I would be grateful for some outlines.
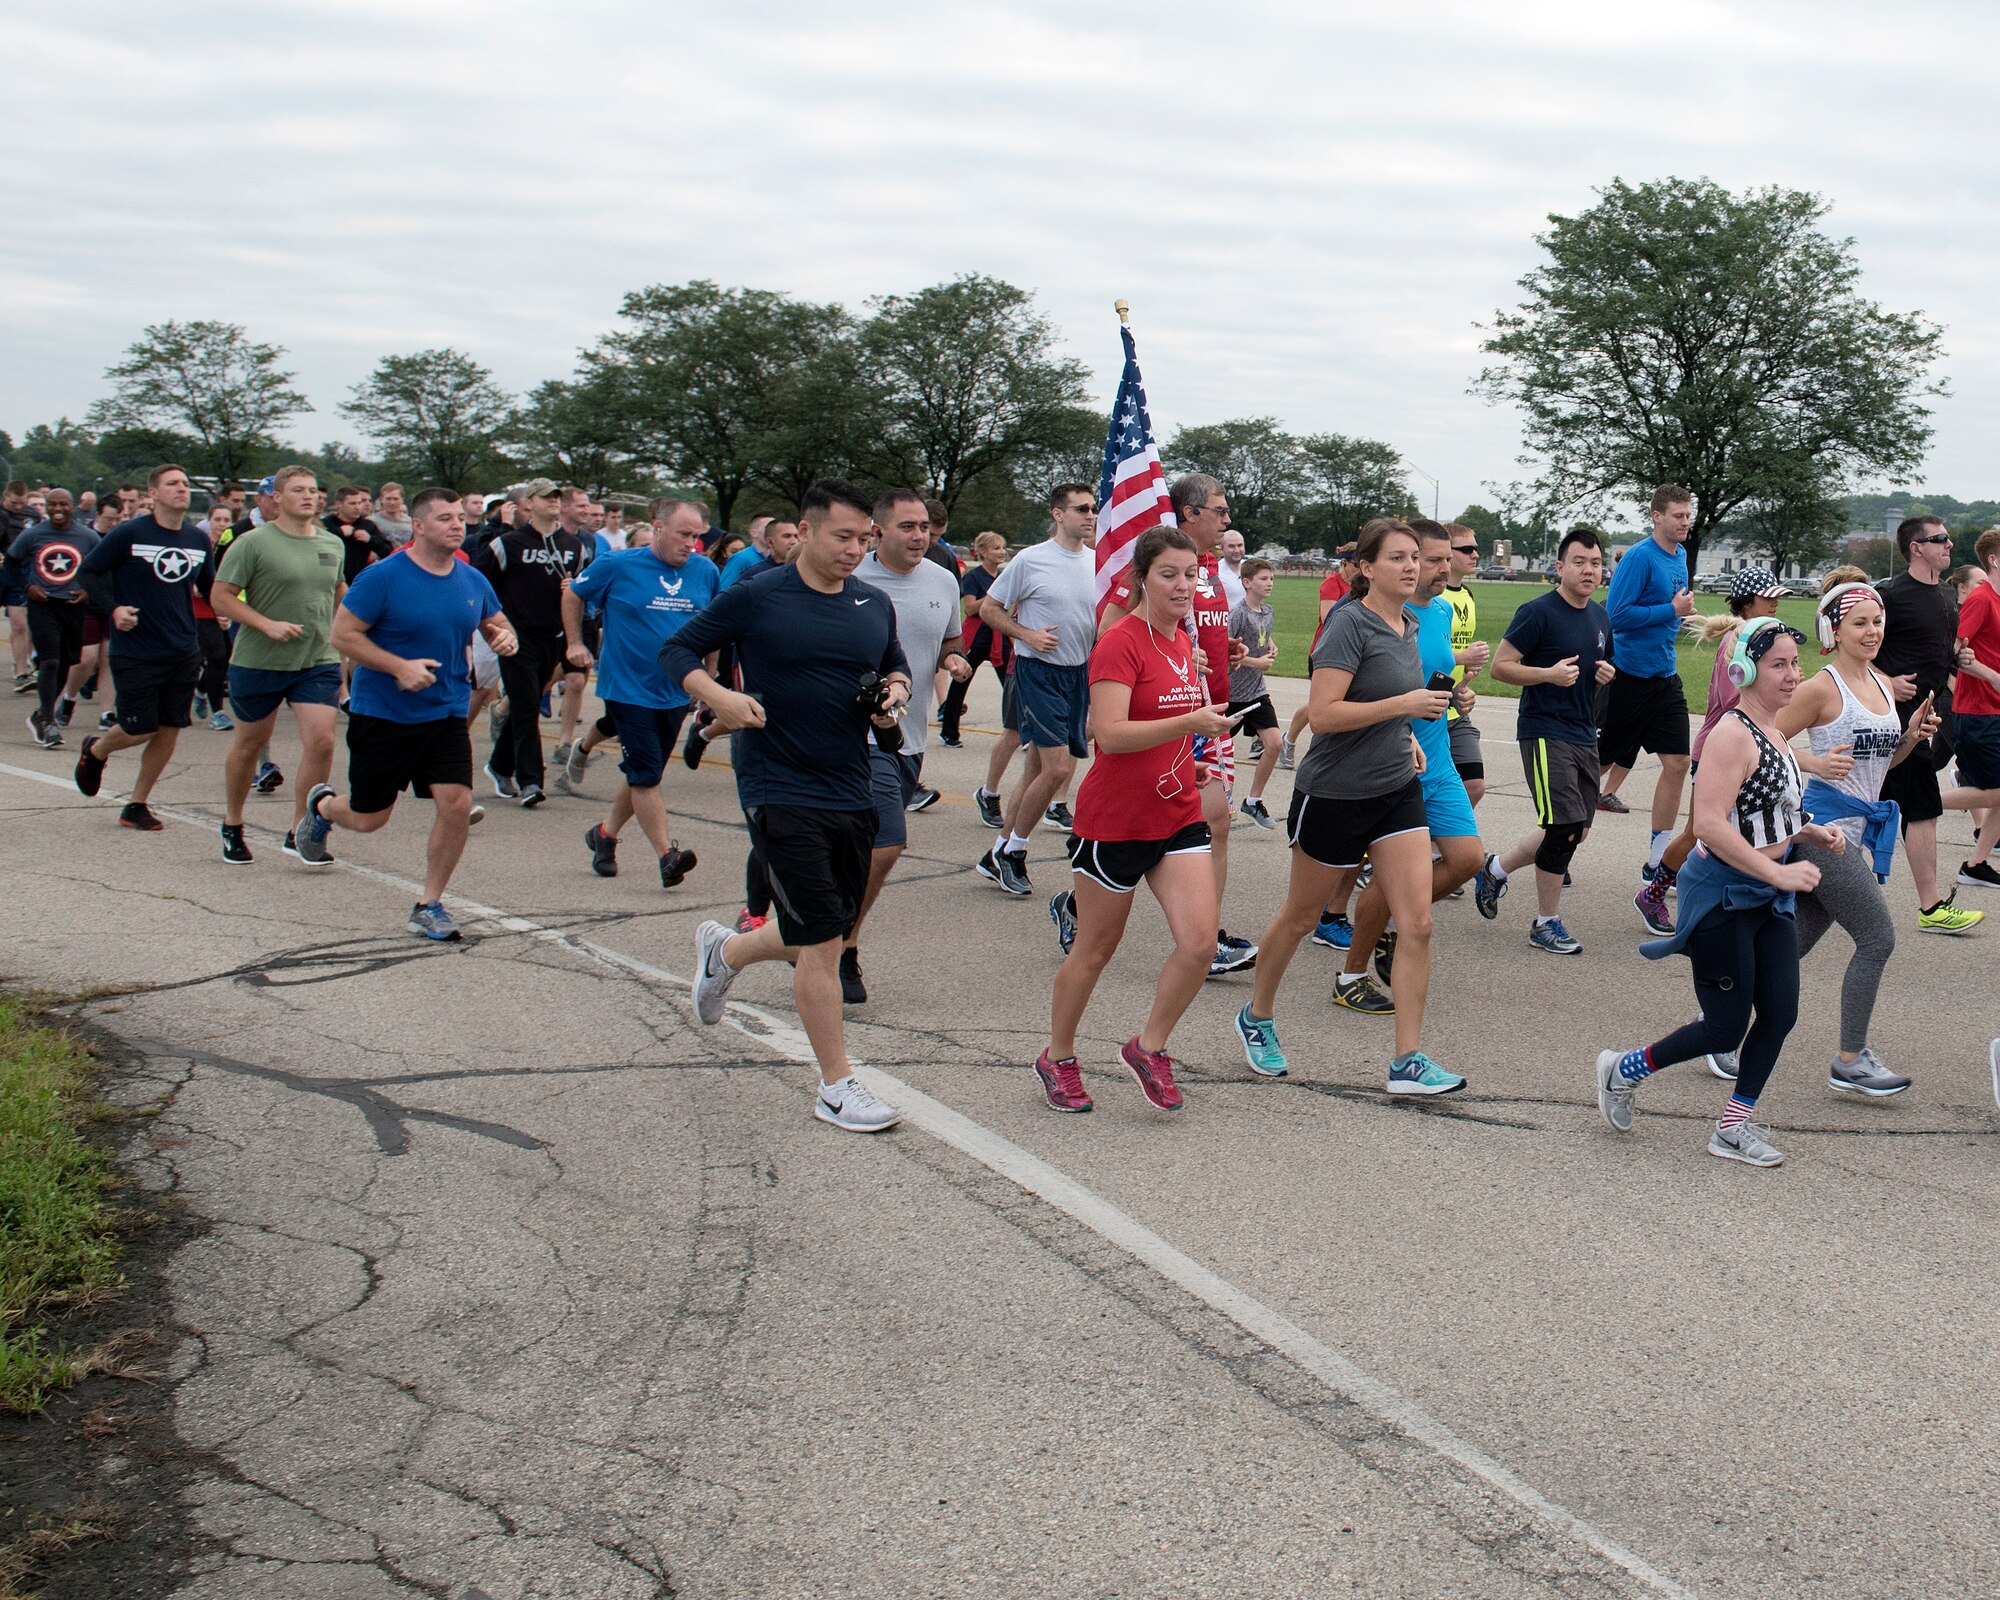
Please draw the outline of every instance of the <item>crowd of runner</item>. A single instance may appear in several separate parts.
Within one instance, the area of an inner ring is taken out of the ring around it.
[[[633,513],[540,478],[492,495],[323,488],[307,466],[210,490],[199,521],[189,474],[168,465],[102,496],[10,482],[0,502],[14,679],[35,744],[59,749],[85,705],[73,781],[94,797],[112,763],[131,770],[122,826],[159,831],[151,795],[191,723],[225,734],[221,860],[248,867],[247,796],[283,787],[270,736],[288,707],[301,744],[284,855],[328,866],[338,832],[380,830],[405,792],[433,810],[413,934],[459,939],[445,893],[474,823],[476,766],[498,800],[534,809],[553,787],[578,795],[597,750],[615,742],[622,781],[582,839],[578,865],[610,878],[632,823],[670,890],[700,865],[673,837],[663,790],[675,754],[691,769],[726,738],[748,834],[742,911],[696,931],[695,1011],[714,1024],[736,975],[760,961],[791,964],[794,1003],[822,1070],[815,1115],[849,1131],[880,1131],[900,1119],[851,1070],[842,1007],[866,1002],[860,936],[920,814],[940,798],[923,778],[927,741],[962,745],[968,688],[983,665],[1000,679],[1002,726],[973,800],[995,841],[971,867],[1006,896],[1032,897],[1027,848],[1037,828],[1065,834],[1069,880],[1046,901],[1061,959],[1034,1078],[1051,1109],[1089,1112],[1076,1034],[1143,882],[1169,928],[1151,1009],[1120,1055],[1153,1107],[1181,1108],[1170,1035],[1209,980],[1255,969],[1234,1025],[1252,1073],[1287,1075],[1276,1002],[1307,939],[1340,953],[1333,1005],[1394,1020],[1386,1093],[1430,1098],[1467,1084],[1423,1049],[1435,903],[1468,895],[1487,920],[1532,866],[1531,950],[1580,954],[1561,902],[1588,836],[1643,752],[1660,761],[1633,907],[1651,936],[1642,954],[1689,958],[1697,1015],[1654,1044],[1603,1050],[1591,1070],[1605,1121],[1629,1131],[1639,1088],[1657,1070],[1697,1059],[1729,1086],[1709,1152],[1762,1167],[1784,1159],[1751,1117],[1797,1019],[1801,960],[1836,925],[1851,943],[1826,1081],[1835,1093],[1884,1100],[1911,1088],[1872,1043],[1871,1019],[1899,920],[1883,891],[1901,839],[1922,933],[1965,934],[1984,917],[1939,889],[1938,818],[1971,812],[1977,841],[1955,884],[2000,887],[1990,859],[2000,797],[2000,529],[1977,540],[1978,565],[1947,578],[1952,537],[1934,517],[1903,522],[1891,580],[1840,567],[1822,581],[1811,639],[1777,618],[1778,581],[1758,567],[1734,575],[1725,617],[1696,616],[1686,563],[1691,497],[1669,484],[1652,496],[1650,533],[1610,571],[1598,533],[1580,525],[1560,540],[1552,587],[1517,608],[1497,648],[1478,638],[1473,532],[1421,518],[1373,520],[1322,585],[1306,704],[1282,724],[1265,683],[1278,663],[1271,563],[1246,556],[1219,480],[1192,473],[1171,484],[1172,522],[1144,531],[1100,581],[1092,488],[1062,483],[1049,494],[1049,536],[1012,556],[993,532],[954,550],[938,500],[824,479],[791,516],[758,516],[740,538],[715,528],[702,502],[664,497]],[[1536,828],[1490,849],[1476,821],[1487,780],[1473,675],[1519,689],[1514,728]],[[1277,770],[1291,770],[1289,886],[1276,911],[1237,903],[1230,933],[1230,825],[1279,826],[1265,795]],[[1705,719],[1693,730],[1676,652],[1691,631],[1716,649]]]

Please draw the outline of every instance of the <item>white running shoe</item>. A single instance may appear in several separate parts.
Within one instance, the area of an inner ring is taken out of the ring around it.
[[[706,1025],[713,1025],[721,1019],[728,990],[739,972],[728,965],[723,955],[724,946],[733,935],[732,930],[710,919],[700,924],[695,933],[697,960],[692,995],[699,1020]]]
[[[1707,1146],[1709,1154],[1759,1167],[1774,1167],[1783,1164],[1784,1156],[1768,1142],[1765,1130],[1747,1122],[1726,1133],[1718,1125],[1712,1132]]]
[[[901,1120],[902,1111],[878,1098],[852,1073],[831,1085],[822,1082],[815,1097],[814,1114],[820,1120],[848,1131],[872,1133],[888,1130]]]

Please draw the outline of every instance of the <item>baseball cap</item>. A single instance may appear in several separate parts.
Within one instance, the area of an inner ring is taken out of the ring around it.
[[[527,481],[519,486],[519,493],[524,497],[546,496],[557,493],[557,485],[551,480],[545,477],[537,477]]]
[[[275,495],[275,475],[269,475],[260,480],[256,488],[255,493],[262,495]]]
[[[1764,567],[1750,566],[1739,570],[1732,579],[1729,594],[1730,599],[1741,600],[1760,597],[1783,598],[1787,592],[1772,572]]]

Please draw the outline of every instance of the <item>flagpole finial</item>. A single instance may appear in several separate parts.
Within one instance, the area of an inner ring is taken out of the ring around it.
[[[1114,301],[1114,308],[1122,325],[1129,325],[1129,303],[1122,298]]]

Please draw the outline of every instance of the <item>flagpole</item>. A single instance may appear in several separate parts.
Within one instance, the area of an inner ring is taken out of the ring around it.
[[[1117,314],[1122,325],[1129,326],[1129,303],[1122,298],[1114,301],[1114,309]]]

